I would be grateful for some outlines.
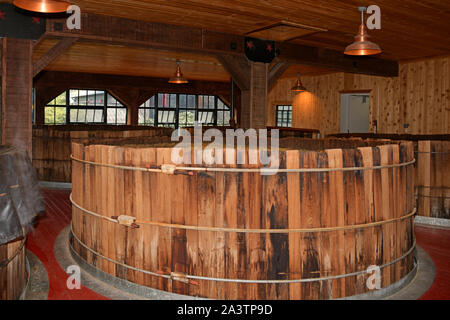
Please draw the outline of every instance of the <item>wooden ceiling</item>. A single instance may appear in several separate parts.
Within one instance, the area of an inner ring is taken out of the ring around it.
[[[343,51],[346,45],[352,42],[360,21],[360,14],[356,8],[361,5],[376,4],[381,8],[381,30],[370,30],[371,39],[380,45],[384,51],[379,57],[386,59],[400,60],[446,54],[450,53],[450,42],[448,38],[450,31],[450,1],[422,0],[374,0],[369,2],[357,0],[257,0],[169,0],[135,1],[129,0],[70,0],[71,3],[79,5],[83,12],[101,14],[162,23],[204,28],[210,30],[243,35],[258,29],[286,20],[294,23],[329,30],[306,35],[290,42],[321,47]]]
[[[307,0],[163,0],[142,1],[120,0],[69,0],[80,7],[82,12],[99,14],[161,23],[204,28],[209,30],[241,35],[261,32],[287,38],[287,43],[295,43],[341,51],[352,41],[360,22],[360,15],[356,8],[361,5],[368,5],[367,1]],[[169,77],[173,75],[177,58],[182,61],[182,70],[186,78],[197,80],[229,81],[230,77],[215,57],[200,54],[159,50],[152,50],[78,41],[48,66],[45,70],[114,74],[159,77]],[[402,60],[449,54],[450,46],[448,39],[450,32],[450,1],[422,0],[373,0],[369,4],[378,4],[381,9],[381,30],[369,30],[372,40],[380,45],[384,51],[379,57],[385,59]],[[290,67],[282,77],[294,77],[299,72],[303,74],[321,74],[334,71],[313,67],[295,65]],[[315,32],[304,32],[300,30],[289,30],[282,32],[265,32],[267,26],[277,26],[282,21],[295,25],[302,25]],[[34,61],[55,44],[56,40],[46,39],[35,48]],[[300,37],[292,39],[291,35],[300,34]]]
[[[48,66],[44,69],[51,71],[61,71],[140,76],[163,77],[169,78],[173,76],[176,70],[176,61],[180,60],[183,74],[186,78],[196,80],[201,80],[206,78],[212,81],[229,81],[230,77],[214,57],[191,53],[160,50],[151,50],[145,49],[78,41],[62,54]],[[38,44],[34,50],[33,59],[35,61],[54,46],[59,41],[54,39],[46,39]]]
[[[214,56],[191,53],[160,50],[152,50],[140,48],[133,48],[121,46],[79,41],[74,44],[44,69],[51,71],[81,72],[92,73],[169,78],[175,74],[176,61],[180,59],[183,74],[186,78],[194,80],[225,81],[230,81],[230,76]],[[283,77],[295,77],[298,72],[305,75],[328,73],[332,70],[300,65],[293,65],[284,72]],[[34,48],[33,61],[37,61],[40,57],[51,49],[59,40],[56,39],[45,39]]]

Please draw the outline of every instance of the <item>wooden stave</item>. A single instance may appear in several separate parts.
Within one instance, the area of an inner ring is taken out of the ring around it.
[[[450,141],[430,140],[418,141],[417,156],[417,166],[416,198],[418,211],[418,215],[431,218],[450,219]]]
[[[328,135],[329,138],[370,139],[378,140],[383,139],[413,141],[415,146],[416,156],[417,161],[416,166],[416,187],[415,194],[418,211],[418,215],[429,218],[450,219],[450,152],[450,135],[446,134],[436,135],[390,134],[357,134],[338,134]]]
[[[26,247],[22,245],[23,239],[19,239],[4,245],[0,245],[0,262],[7,259],[11,259],[6,266],[0,267],[0,300],[17,300],[21,297],[26,287],[27,283],[26,260]]]

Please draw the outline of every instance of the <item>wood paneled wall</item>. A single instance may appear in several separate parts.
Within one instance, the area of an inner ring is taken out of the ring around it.
[[[309,91],[294,96],[289,90],[295,82],[295,78],[284,78],[278,81],[274,88],[269,92],[269,105],[267,119],[267,125],[275,125],[275,105],[280,104],[293,104],[293,127],[320,129],[322,135],[339,132],[340,120],[340,92],[365,91],[370,92],[370,130],[373,130],[371,120],[377,120],[379,133],[405,133],[404,124],[409,124],[408,133],[417,134],[450,134],[450,56],[400,63],[399,77],[383,77],[342,73],[302,77],[302,81]]]

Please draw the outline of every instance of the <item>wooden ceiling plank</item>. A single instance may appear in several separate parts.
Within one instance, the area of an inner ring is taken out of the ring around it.
[[[78,38],[63,38],[53,47],[44,55],[37,60],[37,61],[33,63],[33,77],[34,77],[53,61],[58,57],[65,51],[75,42],[76,42]]]

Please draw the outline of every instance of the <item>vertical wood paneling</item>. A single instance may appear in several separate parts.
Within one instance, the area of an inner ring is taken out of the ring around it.
[[[373,131],[372,120],[377,120],[378,128],[378,133],[405,133],[404,124],[409,124],[408,133],[415,134],[443,134],[450,133],[450,56],[417,61],[401,62],[399,66],[399,77],[384,77],[356,74],[336,73],[332,74],[302,77],[302,82],[309,91],[294,96],[290,90],[296,78],[281,78],[269,93],[268,104],[267,125],[275,126],[275,105],[280,104],[293,104],[293,127],[302,128],[315,128],[320,130],[323,135],[339,132],[340,118],[340,91],[365,90],[370,93],[370,121],[369,130]]]

